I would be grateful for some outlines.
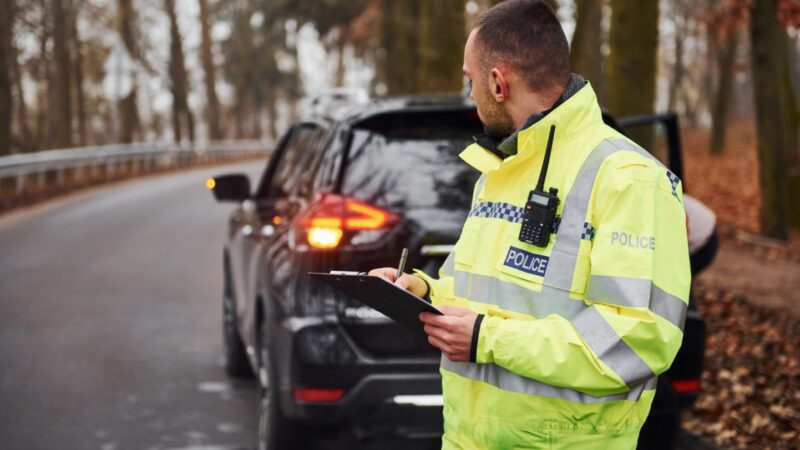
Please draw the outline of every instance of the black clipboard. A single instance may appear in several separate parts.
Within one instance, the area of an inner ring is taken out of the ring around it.
[[[371,307],[394,320],[413,329],[422,330],[424,325],[418,317],[421,312],[428,312],[444,316],[442,312],[428,302],[380,277],[357,274],[326,273],[308,272],[311,277],[321,280],[330,286],[344,293],[348,294],[360,302]]]

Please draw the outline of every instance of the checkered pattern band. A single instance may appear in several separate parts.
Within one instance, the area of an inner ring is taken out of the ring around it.
[[[523,219],[524,208],[501,202],[482,202],[474,205],[469,214],[471,216],[490,218],[497,218],[514,223],[521,223]]]
[[[594,239],[596,230],[593,226],[593,225],[587,222],[584,222],[583,227],[583,231],[581,235],[581,239],[584,240],[592,241]]]
[[[671,183],[672,189],[672,194],[678,199],[677,188],[680,183],[680,179],[674,174],[670,171],[666,170],[667,176]]]
[[[470,217],[496,218],[514,223],[522,223],[524,214],[524,208],[501,202],[482,202],[474,205],[469,214]],[[557,233],[561,221],[561,217],[556,217],[554,221],[552,232]]]

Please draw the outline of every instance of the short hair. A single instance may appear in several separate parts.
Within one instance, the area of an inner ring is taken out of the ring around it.
[[[563,30],[551,7],[543,0],[506,0],[499,3],[478,17],[473,25],[473,30],[477,30],[476,39],[479,60],[482,68],[488,69],[500,63],[504,63],[521,76],[531,90],[538,92],[547,92],[557,87],[562,89],[567,83],[571,72],[569,58],[569,46]]]

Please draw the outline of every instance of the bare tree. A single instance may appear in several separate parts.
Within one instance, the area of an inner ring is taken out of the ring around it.
[[[34,144],[28,120],[28,112],[22,86],[22,72],[21,65],[19,61],[19,51],[16,45],[12,43],[11,50],[13,53],[9,61],[11,65],[10,73],[13,77],[14,92],[13,101],[13,105],[16,110],[16,121],[12,120],[17,126],[19,135],[19,139],[16,144],[20,151],[28,151],[33,149]],[[13,5],[13,0],[0,0],[1,1],[10,1]],[[9,27],[8,30],[13,32],[13,27]]]
[[[213,59],[208,0],[199,0],[200,12],[201,36],[201,59],[205,76],[205,86],[207,105],[207,118],[209,130],[209,139],[216,140],[223,138],[223,134],[220,124],[220,109],[219,102],[216,91],[216,83],[215,68]]]
[[[174,0],[164,0],[164,7],[169,19],[170,27],[170,49],[169,72],[173,97],[173,129],[175,140],[179,142],[182,138],[182,127],[185,126],[190,140],[194,141],[194,121],[193,116],[188,106],[188,79],[185,67],[185,60],[182,45],[182,40],[176,17]]]
[[[389,93],[394,95],[430,92],[457,92],[463,87],[463,79],[460,69],[462,59],[465,36],[465,0],[452,0],[431,2],[423,0],[385,0],[383,4],[381,33],[382,47],[385,53],[379,60],[379,73]]]
[[[128,143],[133,141],[134,135],[138,130],[139,126],[139,116],[136,101],[137,92],[135,83],[129,94],[119,101],[119,116],[120,114],[119,126],[118,141],[122,143]],[[132,6],[132,0],[118,0],[117,19],[117,25],[120,36],[128,51],[135,59],[139,56],[136,48],[134,34],[134,12]]]
[[[734,74],[734,67],[737,45],[737,35],[736,30],[728,30],[717,42],[716,55],[717,77],[717,89],[715,93],[711,109],[712,125],[710,141],[710,149],[712,153],[721,153],[725,146],[725,137],[731,106],[734,102],[732,96],[736,94],[732,90]]]
[[[789,151],[784,130],[792,125],[787,115],[781,108],[783,98],[787,95],[785,84],[780,82],[786,74],[788,55],[775,49],[784,49],[785,30],[777,23],[776,13],[779,0],[755,0],[751,7],[750,35],[751,43],[751,65],[753,73],[761,189],[761,230],[764,235],[785,240],[788,236],[788,213],[790,208],[786,161]]]
[[[62,0],[52,0],[50,4],[51,8],[51,17],[53,29],[53,63],[51,67],[54,91],[54,105],[51,125],[55,131],[56,145],[63,148],[72,147],[72,112],[70,76],[71,60],[68,45],[67,14]]]
[[[84,146],[87,142],[87,123],[85,107],[83,56],[83,46],[80,39],[78,23],[79,15],[83,5],[83,1],[77,1],[70,10],[70,22],[69,35],[70,51],[72,56],[73,80],[73,94],[75,101],[75,112],[77,116],[78,144]]]
[[[570,54],[570,61],[573,72],[581,75],[591,82],[599,98],[602,94],[602,67],[603,57],[601,49],[603,43],[602,22],[603,16],[602,11],[604,0],[576,0],[576,26],[571,43]]]
[[[420,2],[419,17],[420,33],[417,52],[420,61],[417,77],[417,92],[458,92],[463,88],[464,80],[461,68],[463,60],[463,49],[466,38],[465,7],[465,0],[431,1],[424,1]]]
[[[621,116],[649,113],[653,111],[655,101],[658,35],[659,0],[611,0],[612,15],[609,36],[610,53],[605,66],[606,73],[605,90],[606,105],[613,114]],[[652,148],[652,133],[645,131],[635,136],[636,141],[645,148]]]
[[[621,116],[653,112],[655,98],[656,64],[658,37],[658,0],[611,0],[612,13],[609,39],[610,53],[606,64],[607,84],[607,104],[612,113]]]
[[[12,17],[14,6],[12,0],[0,0],[0,155],[11,153],[11,148],[12,136],[11,132],[13,109],[11,63],[10,59],[15,56],[12,47]]]

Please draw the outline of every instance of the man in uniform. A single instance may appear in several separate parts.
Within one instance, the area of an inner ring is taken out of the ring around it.
[[[517,448],[633,449],[653,401],[657,375],[668,369],[680,346],[690,287],[690,271],[681,184],[675,176],[640,147],[603,123],[599,105],[590,84],[570,72],[567,40],[550,7],[540,0],[506,0],[480,16],[466,41],[463,70],[473,88],[471,94],[488,135],[462,151],[461,158],[483,174],[474,187],[472,207],[458,241],[435,279],[419,271],[396,278],[394,268],[375,269],[370,274],[388,279],[418,295],[429,297],[446,315],[421,314],[430,343],[441,350],[445,429],[442,445],[447,449]],[[530,216],[530,209],[543,208],[532,200],[557,197],[557,201],[543,203],[554,208],[555,220],[547,220],[547,213]],[[520,233],[527,222],[539,231]],[[541,176],[544,189],[532,192]],[[550,233],[538,241],[530,236]]]

